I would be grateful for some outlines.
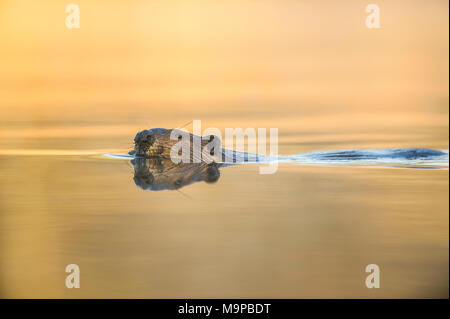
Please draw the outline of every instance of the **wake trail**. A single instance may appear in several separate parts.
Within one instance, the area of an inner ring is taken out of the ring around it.
[[[223,161],[219,163],[226,165],[245,164],[268,164],[276,162],[279,163],[290,163],[298,165],[319,165],[328,166],[332,165],[351,166],[372,166],[393,167],[416,168],[449,168],[449,150],[437,150],[422,148],[401,148],[399,149],[377,149],[357,150],[353,149],[345,150],[339,150],[321,151],[282,156],[265,156],[227,150],[222,149],[223,155]],[[135,156],[118,154],[104,154],[105,156],[113,158],[131,159]]]

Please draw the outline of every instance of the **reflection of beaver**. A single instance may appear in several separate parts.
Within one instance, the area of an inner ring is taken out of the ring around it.
[[[215,182],[219,179],[220,175],[218,167],[219,165],[215,163],[208,164],[204,163],[180,163],[176,164],[169,159],[159,158],[154,157],[152,158],[134,158],[131,162],[134,167],[134,180],[137,186],[145,190],[151,190],[155,191],[160,190],[175,190],[187,185],[197,182],[202,181],[209,183]]]

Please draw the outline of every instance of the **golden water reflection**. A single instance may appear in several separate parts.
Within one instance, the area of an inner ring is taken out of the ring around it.
[[[81,10],[81,29],[65,29],[65,3],[56,1],[0,0],[0,296],[9,298],[210,297],[340,297],[376,298],[403,297],[448,297],[449,235],[448,204],[448,170],[438,170],[280,165],[277,174],[260,176],[256,165],[225,167],[217,183],[193,183],[177,192],[148,192],[136,187],[133,168],[129,163],[105,158],[104,153],[127,153],[137,131],[154,127],[174,128],[194,119],[201,119],[203,127],[279,127],[279,154],[295,154],[320,150],[419,147],[448,150],[448,84],[448,1],[376,1],[381,9],[381,29],[371,31],[364,26],[366,2],[245,0],[127,1],[76,0]],[[377,263],[381,269],[381,289],[367,289],[364,284],[366,264]],[[81,289],[68,289],[64,285],[66,264],[77,263],[81,269]]]

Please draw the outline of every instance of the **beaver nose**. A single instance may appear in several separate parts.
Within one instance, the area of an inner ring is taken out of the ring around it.
[[[145,142],[152,143],[153,137],[150,130],[144,130],[138,133],[137,134],[134,139],[135,143],[141,143]]]

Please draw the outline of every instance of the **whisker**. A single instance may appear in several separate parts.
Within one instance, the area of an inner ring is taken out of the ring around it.
[[[176,128],[176,129],[185,128],[187,125],[192,123],[193,121],[192,120],[188,122],[181,126]]]
[[[176,189],[176,191],[184,196],[189,199],[192,200],[192,197],[189,196],[181,191],[182,190]]]

